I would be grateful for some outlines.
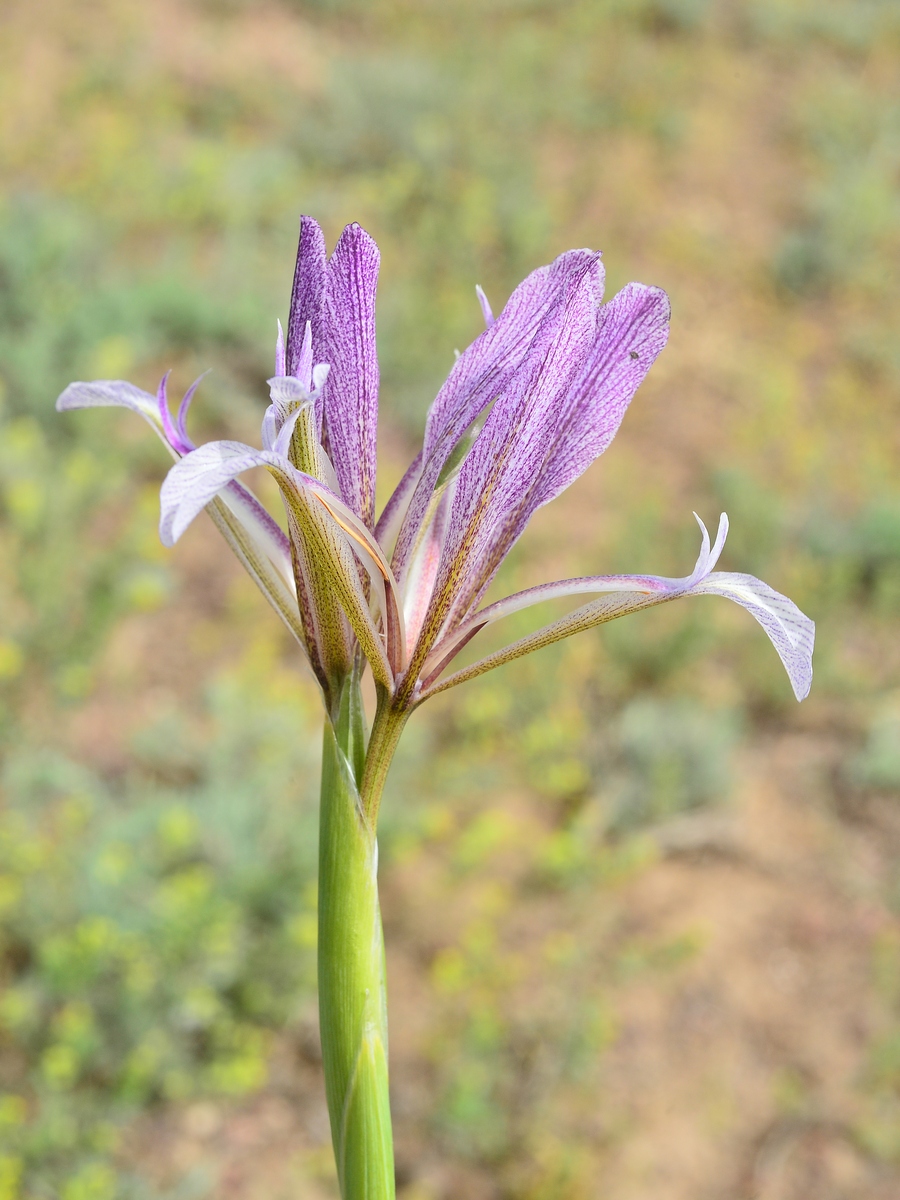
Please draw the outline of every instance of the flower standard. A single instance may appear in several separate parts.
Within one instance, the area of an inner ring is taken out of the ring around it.
[[[377,245],[357,224],[346,227],[329,259],[318,223],[303,217],[286,339],[279,328],[271,401],[262,423],[262,450],[229,440],[194,446],[185,428],[195,383],[172,418],[164,378],[155,397],[124,381],[73,382],[56,401],[59,410],[110,405],[131,408],[149,420],[176,460],[162,487],[160,532],[171,546],[204,507],[296,639],[321,688],[325,711],[320,820],[318,979],[323,1062],[333,1144],[343,1200],[387,1200],[395,1194],[388,1090],[387,1019],[383,940],[377,888],[377,813],[390,762],[408,717],[429,697],[541,647],[639,609],[694,595],[720,595],[734,600],[757,618],[781,657],[798,700],[810,690],[814,626],[791,601],[752,576],[714,571],[728,531],[723,513],[713,545],[701,521],[701,554],[688,577],[596,576],[543,584],[486,605],[481,603],[501,564],[535,511],[568,487],[609,445],[637,388],[666,342],[670,307],[662,290],[632,282],[604,305],[601,256],[589,250],[571,250],[525,278],[496,319],[478,288],[487,329],[461,354],[429,411],[421,449],[376,521],[375,500],[378,365],[375,344],[375,298],[379,261]],[[487,626],[545,599],[590,597],[567,615],[462,668],[450,669],[455,657]],[[286,516],[287,534],[237,478],[258,465],[267,468],[279,485]],[[378,697],[371,730],[367,731],[360,684],[368,668]]]

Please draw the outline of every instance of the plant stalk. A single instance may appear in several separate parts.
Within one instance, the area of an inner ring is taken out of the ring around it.
[[[326,721],[323,746],[319,856],[318,963],[319,1011],[325,1082],[334,1151],[342,1200],[394,1200],[395,1190],[392,1135],[388,1088],[388,1042],[384,946],[377,887],[377,846],[374,823],[378,797],[364,797],[360,792],[366,761],[364,718],[357,676],[346,680],[335,721]],[[388,761],[398,738],[392,722],[386,722],[390,736],[382,746],[384,719],[374,727],[369,749]],[[379,790],[387,769],[378,772]]]

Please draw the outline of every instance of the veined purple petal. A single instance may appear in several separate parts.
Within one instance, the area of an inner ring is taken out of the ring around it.
[[[496,397],[509,375],[517,370],[528,352],[535,334],[573,275],[580,275],[585,268],[592,269],[597,306],[602,301],[604,273],[599,253],[586,249],[566,251],[550,264],[536,269],[515,289],[499,317],[460,356],[429,411],[424,440],[424,456],[428,460],[437,446],[451,436],[453,445],[484,406]]]
[[[379,518],[376,527],[376,537],[387,553],[393,555],[394,548],[414,491],[422,472],[422,453],[419,452],[392,493]]]
[[[537,488],[534,507],[546,504],[572,483],[610,444],[637,389],[667,342],[671,304],[662,289],[631,282],[601,309],[595,343],[568,400],[566,415],[558,430]]]
[[[312,217],[305,215],[301,217],[300,234],[288,323],[286,353],[286,367],[288,375],[296,375],[302,350],[307,323],[311,326],[313,346],[319,345],[324,302],[326,267],[326,253],[324,236],[319,225]]]
[[[460,595],[458,612],[479,602],[503,560],[523,532],[535,510],[551,501],[570,485],[608,447],[618,429],[634,393],[667,340],[670,307],[665,291],[632,282],[601,308],[593,347],[585,358],[583,369],[568,393],[554,401],[556,428],[548,418],[545,428],[545,459],[534,472],[532,485],[524,487],[470,566],[470,590]]]
[[[603,269],[597,253],[588,250],[573,250],[559,256],[552,264],[536,269],[515,290],[500,315],[459,357],[434,402],[427,418],[420,475],[409,501],[392,559],[396,574],[402,581],[410,554],[440,475],[458,443],[488,405],[497,398],[520,369],[542,324],[557,306],[571,276],[581,273],[586,268],[592,270],[597,305],[603,297]]]
[[[434,635],[458,611],[464,614],[483,585],[471,569],[488,556],[511,513],[516,513],[531,489],[535,486],[564,412],[561,408],[594,342],[598,314],[595,265],[590,258],[569,275],[556,303],[539,328],[521,368],[498,397],[460,471],[441,564],[428,617],[423,626],[425,636]]]
[[[343,498],[371,529],[374,525],[374,511],[379,372],[375,340],[375,301],[380,258],[376,242],[356,223],[345,228],[328,262],[325,291],[325,311],[321,343],[316,345],[317,357],[331,365],[323,396],[324,436],[338,478]]]
[[[797,700],[804,699],[811,685],[814,623],[790,600],[753,576],[712,571],[724,542],[728,521],[723,513],[715,546],[710,548],[708,535],[702,521],[703,545],[694,571],[683,579],[652,576],[615,576],[585,577],[536,586],[484,608],[436,645],[430,654],[422,673],[426,685],[417,703],[431,695],[561,639],[632,612],[687,596],[710,594],[730,598],[750,612],[767,633],[787,672]],[[551,599],[599,592],[602,597],[442,680],[436,680],[459,650],[487,625],[517,611]]]

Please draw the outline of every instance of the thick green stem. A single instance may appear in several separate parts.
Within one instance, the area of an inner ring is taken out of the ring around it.
[[[392,1136],[388,1095],[387,1022],[384,948],[377,888],[377,846],[373,819],[369,818],[359,788],[364,766],[364,723],[357,679],[347,680],[335,723],[327,722],[324,735],[320,825],[318,979],[320,1022],[327,1099],[342,1200],[393,1200],[395,1193]]]

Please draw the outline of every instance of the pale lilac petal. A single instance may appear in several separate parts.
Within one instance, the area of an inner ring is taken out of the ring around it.
[[[437,662],[448,662],[476,632],[497,621],[519,611],[550,600],[579,595],[603,593],[685,593],[710,574],[723,550],[729,526],[727,514],[721,513],[715,545],[711,549],[709,534],[704,522],[694,513],[701,532],[701,548],[693,571],[687,577],[667,577],[643,575],[621,575],[582,577],[538,585],[513,594],[478,611],[440,639],[428,656],[422,674],[426,676],[433,673]]]
[[[715,572],[690,588],[690,594],[699,595],[705,594],[722,596],[736,602],[748,611],[761,625],[778,653],[790,679],[796,698],[801,701],[809,694],[812,678],[812,659],[815,631],[814,622],[803,614],[792,601],[755,577],[746,574]]]
[[[67,386],[56,402],[56,410],[61,412],[93,407],[122,407],[138,413],[148,422],[173,458],[178,459],[180,454],[167,437],[161,418],[158,398],[126,381],[97,380],[90,382],[74,382]]]
[[[293,634],[305,648],[305,641],[300,623],[292,576],[290,547],[287,537],[251,492],[240,484],[233,482],[207,505],[210,515],[232,549]],[[119,406],[137,412],[147,420],[175,459],[180,456],[166,437],[161,420],[159,399],[125,381],[95,381],[91,383],[74,383],[68,386],[57,401],[58,412],[90,407]],[[184,400],[178,417],[183,421]],[[190,400],[195,384],[185,397]]]
[[[326,265],[326,254],[324,236],[318,224],[312,217],[305,215],[301,217],[300,234],[288,323],[286,353],[286,370],[288,375],[296,375],[308,322],[311,328],[313,345],[319,345],[324,304]]]
[[[687,596],[718,595],[735,601],[753,615],[766,632],[787,671],[796,698],[801,701],[810,692],[815,626],[789,599],[751,575],[711,572],[721,551],[727,529],[727,520],[723,513],[715,546],[710,549],[708,533],[700,521],[704,541],[695,571],[683,579],[654,576],[613,576],[585,577],[536,586],[486,607],[437,644],[427,659],[422,675],[425,686],[416,702],[556,641],[630,613]],[[601,597],[438,682],[438,678],[453,658],[478,632],[499,619],[539,603],[568,596],[598,592]]]
[[[412,549],[442,470],[459,442],[489,404],[508,388],[529,354],[539,330],[558,308],[571,278],[590,271],[597,306],[602,298],[603,270],[598,253],[588,250],[571,250],[558,257],[552,264],[536,269],[517,287],[498,318],[461,354],[435,400],[427,417],[421,471],[396,542],[393,561],[395,571],[401,581]]]
[[[343,498],[368,526],[374,528],[374,512],[379,373],[375,339],[375,302],[380,256],[374,240],[356,223],[345,228],[327,265],[322,341],[316,345],[317,356],[331,367],[323,395],[325,441],[339,481]]]
[[[266,408],[261,426],[261,441],[263,449],[267,451],[273,450],[278,432],[278,422],[275,403],[273,402]]]
[[[318,364],[310,373],[311,377],[304,380],[292,375],[272,377],[267,381],[270,391],[272,415],[270,420],[268,413],[264,418],[264,425],[269,426],[273,420],[277,434],[282,432],[285,421],[297,412],[298,408],[317,402],[329,374],[329,364]]]
[[[177,463],[169,472],[161,488],[161,506],[160,535],[164,545],[171,547],[177,542],[189,525],[207,504],[243,472],[259,465],[268,465],[275,457],[272,452],[260,451],[237,441],[218,441],[206,443]]]
[[[424,535],[412,556],[403,591],[407,636],[407,650],[411,654],[426,616],[440,566],[441,554],[452,497],[452,489],[445,490],[435,507],[434,515],[424,523]]]
[[[158,398],[126,381],[116,380],[98,380],[90,382],[74,382],[68,385],[56,401],[56,410],[60,412],[93,407],[123,407],[139,413],[153,426],[155,432],[165,440],[159,412]]]
[[[486,328],[489,329],[494,323],[495,319],[490,304],[486,295],[480,285],[476,285],[476,293],[482,312]]]

